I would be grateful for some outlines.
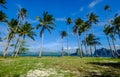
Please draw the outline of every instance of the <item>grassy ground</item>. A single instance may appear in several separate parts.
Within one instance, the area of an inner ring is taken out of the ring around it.
[[[88,58],[70,57],[44,57],[40,58],[34,57],[27,57],[9,58],[5,59],[1,57],[0,58],[0,77],[32,77],[97,77],[120,77],[120,59],[104,58]]]

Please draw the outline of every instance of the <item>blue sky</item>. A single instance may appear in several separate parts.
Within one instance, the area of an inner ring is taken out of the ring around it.
[[[86,15],[92,12],[94,12],[100,17],[99,20],[100,21],[97,25],[93,25],[92,29],[93,27],[96,36],[100,38],[100,42],[102,43],[102,46],[98,46],[98,48],[104,47],[108,48],[108,46],[107,41],[103,32],[103,27],[105,23],[109,20],[113,18],[115,13],[119,13],[120,15],[120,8],[119,6],[120,0],[84,0],[13,0],[7,0],[7,4],[5,5],[9,8],[7,9],[3,9],[1,6],[0,9],[6,13],[10,21],[11,18],[17,18],[17,11],[18,9],[23,7],[27,9],[28,10],[29,18],[26,20],[29,22],[35,27],[39,22],[36,20],[36,16],[38,16],[42,17],[43,12],[46,11],[47,11],[55,17],[56,21],[55,20],[56,26],[56,27],[54,31],[52,31],[52,34],[49,34],[46,30],[44,40],[44,49],[51,51],[61,50],[61,44],[60,31],[62,30],[66,30],[66,19],[67,17],[71,17],[73,20],[74,23],[75,20],[75,19],[79,17],[85,19],[83,20],[87,20],[87,19]],[[27,38],[27,44],[28,44],[31,51],[38,51],[40,47],[40,40],[41,40],[39,36],[39,30],[36,31],[36,32],[38,36],[34,38],[37,40],[35,41],[30,40],[32,39]],[[70,40],[69,38],[70,44],[70,48],[73,49],[77,48],[78,47],[77,42],[77,37],[72,35],[74,34],[71,32],[70,34]],[[1,36],[5,37],[7,33],[7,25],[3,23],[0,23],[0,29],[1,27],[0,33],[1,31]],[[105,5],[110,5],[111,7],[111,12],[108,13],[108,18],[106,18],[106,14],[103,8],[104,8]],[[6,42],[0,42],[1,49],[4,49],[4,46]],[[116,42],[116,46],[119,47],[119,43],[117,38]],[[75,25],[72,23],[69,28],[70,28],[70,32],[71,30],[71,28]],[[65,37],[64,41],[65,49],[66,47],[66,39]],[[83,37],[84,36],[81,36],[81,40]]]

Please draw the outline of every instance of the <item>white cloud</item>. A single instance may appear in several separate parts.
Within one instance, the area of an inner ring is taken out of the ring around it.
[[[26,19],[26,21],[32,24],[36,23],[40,23],[39,22],[38,20],[34,20],[30,18]]]
[[[23,7],[19,4],[16,4],[16,6],[20,9]]]
[[[62,18],[56,18],[56,21],[66,21],[66,18],[64,17]]]
[[[81,13],[84,9],[84,7],[81,7],[80,9]]]
[[[94,0],[89,4],[89,8],[92,8],[96,5],[102,1],[103,0]]]

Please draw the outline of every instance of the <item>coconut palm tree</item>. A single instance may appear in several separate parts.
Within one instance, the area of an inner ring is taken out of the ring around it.
[[[103,32],[105,33],[109,46],[112,56],[113,57],[114,57],[114,53],[111,46],[109,38],[109,32],[110,26],[105,25]]]
[[[26,18],[28,17],[28,13],[26,9],[24,8],[20,8],[22,9],[18,9],[18,23],[15,30],[17,32],[20,27],[20,25],[21,27],[23,23],[22,23],[25,19]],[[17,47],[20,37],[19,35],[18,37],[14,47],[13,54],[12,55],[14,55],[14,53],[17,51],[15,51],[18,46]]]
[[[85,23],[83,22],[85,21],[80,18],[77,18],[75,21],[75,26],[73,28],[73,33],[76,34],[77,34],[78,40],[78,44],[80,51],[80,56],[82,59],[83,56],[81,48],[82,49],[80,38],[80,34],[81,35],[83,31],[82,27],[83,27]]]
[[[67,26],[67,34],[68,32],[67,41],[67,48],[68,56],[70,54],[69,49],[69,35],[70,37],[69,31],[69,27]],[[67,25],[69,25],[72,23],[72,20],[69,16],[67,19]]]
[[[90,48],[91,56],[93,56],[92,50],[91,46],[94,46],[95,48],[95,52],[96,50],[96,46],[96,45],[100,45],[101,44],[98,40],[100,39],[98,38],[96,38],[94,34],[89,34],[87,38],[86,36],[86,40],[87,44]],[[96,54],[96,56],[98,56],[97,51]]]
[[[88,17],[88,22],[91,27],[89,28],[91,28],[93,24],[97,24],[99,21],[98,16],[94,13],[93,12],[87,15]],[[92,35],[94,31],[92,30],[94,29],[91,29]]]
[[[115,44],[115,39],[116,41],[115,37],[116,31],[115,33],[115,29],[112,25],[111,27],[109,26],[108,30],[108,34],[109,36],[112,40],[114,50],[118,57],[120,57],[120,55],[117,51]]]
[[[0,4],[3,8],[7,9],[7,7],[3,5],[6,4],[6,0],[0,0]]]
[[[64,46],[63,44],[64,42],[64,37],[67,37],[68,35],[69,34],[65,31],[61,31],[61,35],[62,41],[62,57],[64,55],[63,53],[64,51],[63,45]]]
[[[40,23],[38,24],[36,28],[39,29],[37,28],[41,28],[40,35],[41,39],[42,37],[41,42],[40,50],[39,57],[43,56],[42,55],[42,52],[43,48],[42,50],[43,46],[42,47],[43,43],[44,35],[45,30],[48,30],[51,34],[51,30],[53,30],[55,26],[54,20],[55,20],[53,16],[53,15],[47,13],[49,12],[44,12],[43,14],[43,18],[37,16],[37,21],[38,19]]]
[[[104,10],[106,11],[110,10],[110,6],[109,5],[105,5]]]
[[[20,49],[21,44],[24,38],[25,40],[26,36],[32,39],[32,40],[36,40],[34,38],[35,35],[36,37],[36,33],[34,32],[34,28],[32,27],[30,23],[26,22],[24,23],[26,24],[22,24],[24,25],[20,27],[18,31],[18,33],[22,40],[21,41],[19,37],[18,47],[15,54],[15,58],[17,56]]]
[[[61,35],[60,33],[62,40],[62,57],[64,55],[63,53],[64,51],[63,45],[64,46],[63,44],[64,42],[64,37],[67,37],[68,35],[69,34],[65,31],[61,31]]]
[[[0,22],[7,22],[7,18],[8,18],[5,13],[4,14],[1,10],[0,12]]]
[[[15,30],[16,26],[17,26],[18,22],[16,19],[12,19],[9,23],[8,21],[8,28],[9,26],[8,33],[9,31],[7,38],[7,42],[4,52],[3,56],[4,55],[5,58],[6,56],[6,54],[11,41],[15,36],[15,32],[16,34]]]
[[[117,34],[119,37],[120,40],[120,16],[116,16],[111,23],[112,25],[115,29],[114,29]]]

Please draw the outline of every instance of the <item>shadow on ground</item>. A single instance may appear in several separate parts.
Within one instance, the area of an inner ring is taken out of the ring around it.
[[[112,63],[108,62],[110,63],[106,63],[94,62],[90,62],[87,64],[92,64],[101,66],[105,66],[112,67],[118,69],[120,69],[120,62]]]

